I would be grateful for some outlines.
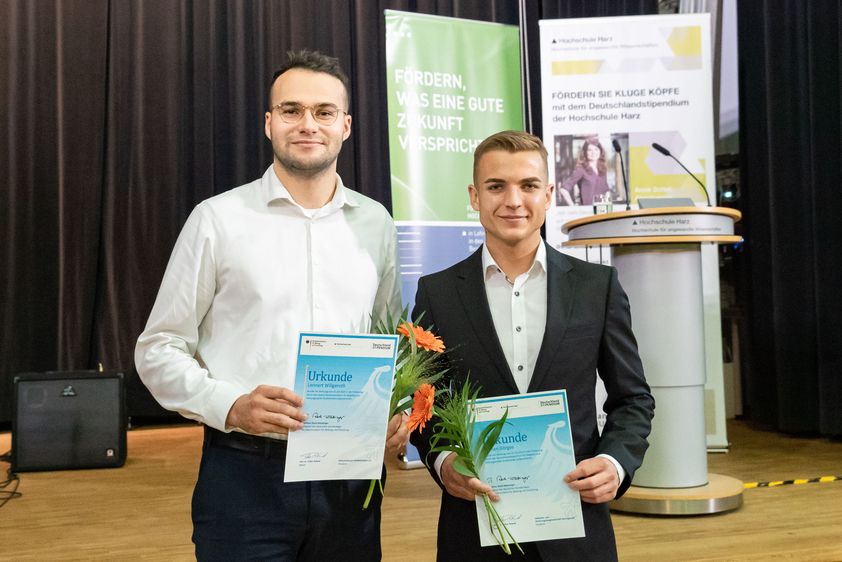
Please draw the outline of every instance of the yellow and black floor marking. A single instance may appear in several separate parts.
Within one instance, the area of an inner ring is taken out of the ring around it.
[[[798,479],[774,481],[762,482],[744,482],[744,488],[747,489],[765,487],[774,487],[784,485],[795,485],[813,483],[827,483],[837,481],[842,481],[842,476],[824,476],[806,479]]]

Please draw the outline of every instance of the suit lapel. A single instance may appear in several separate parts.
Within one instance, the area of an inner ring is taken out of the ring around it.
[[[528,391],[533,392],[540,388],[550,369],[551,362],[555,355],[568,327],[573,309],[574,281],[570,273],[572,266],[567,258],[547,245],[547,317],[544,335],[534,371],[530,382]]]
[[[457,270],[457,291],[465,313],[469,319],[477,338],[482,344],[484,351],[490,362],[496,369],[497,373],[510,388],[514,395],[519,392],[509,368],[496,333],[487,298],[484,281],[484,273],[482,269],[482,247],[469,258],[462,263],[462,267]]]

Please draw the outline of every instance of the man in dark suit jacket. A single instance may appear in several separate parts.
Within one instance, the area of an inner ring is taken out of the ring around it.
[[[551,201],[553,186],[548,183],[546,150],[538,138],[523,132],[505,131],[491,136],[477,147],[474,158],[474,182],[469,188],[472,207],[479,212],[486,236],[485,245],[465,260],[441,272],[420,278],[413,317],[426,326],[433,326],[448,348],[449,376],[458,388],[468,377],[481,386],[482,397],[561,389],[567,392],[577,466],[570,474],[558,476],[581,495],[586,537],[523,544],[526,560],[613,560],[618,556],[607,502],[623,494],[643,460],[655,404],[644,376],[631,326],[629,303],[613,268],[584,262],[564,255],[545,245],[539,233]],[[412,438],[429,465],[431,474],[443,490],[438,530],[438,560],[455,561],[523,559],[517,551],[509,558],[497,547],[480,548],[474,495],[487,492],[493,501],[498,498],[489,484],[462,476],[453,469],[454,456],[429,454],[432,423],[423,433]],[[605,385],[607,421],[601,436],[598,432],[595,393],[597,370]]]

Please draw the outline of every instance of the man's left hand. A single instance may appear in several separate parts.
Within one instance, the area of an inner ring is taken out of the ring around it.
[[[564,479],[571,489],[579,491],[582,501],[589,503],[603,503],[613,500],[616,496],[620,483],[616,468],[611,461],[603,457],[594,457],[579,462],[574,470],[565,476]]]
[[[409,415],[403,414],[397,414],[390,419],[387,430],[386,451],[386,455],[395,456],[400,452],[404,451],[409,440],[409,432],[407,426]]]

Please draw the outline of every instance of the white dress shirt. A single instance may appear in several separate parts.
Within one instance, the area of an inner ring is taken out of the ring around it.
[[[495,330],[511,373],[521,394],[527,392],[541,346],[546,325],[547,301],[546,249],[540,242],[532,266],[513,280],[509,280],[493,258],[485,244],[482,249],[482,262],[486,294]]]
[[[388,309],[394,316],[402,309],[396,261],[396,229],[387,211],[378,203],[345,187],[338,175],[334,198],[321,209],[309,210],[297,205],[270,166],[262,178],[204,201],[194,209],[178,237],[147,325],[137,342],[135,360],[139,376],[162,406],[222,431],[231,405],[261,383],[293,389],[299,332],[367,333],[371,326],[371,316],[381,319]]]
[[[527,271],[510,281],[494,259],[485,244],[482,248],[482,262],[485,290],[496,334],[508,365],[520,393],[526,393],[532,377],[544,336],[547,316],[547,261],[545,244],[540,242],[533,263]],[[599,455],[610,460],[617,470],[620,482],[625,478],[625,471],[616,459],[606,453]],[[436,458],[434,466],[439,476],[442,463],[450,453],[445,451]]]

